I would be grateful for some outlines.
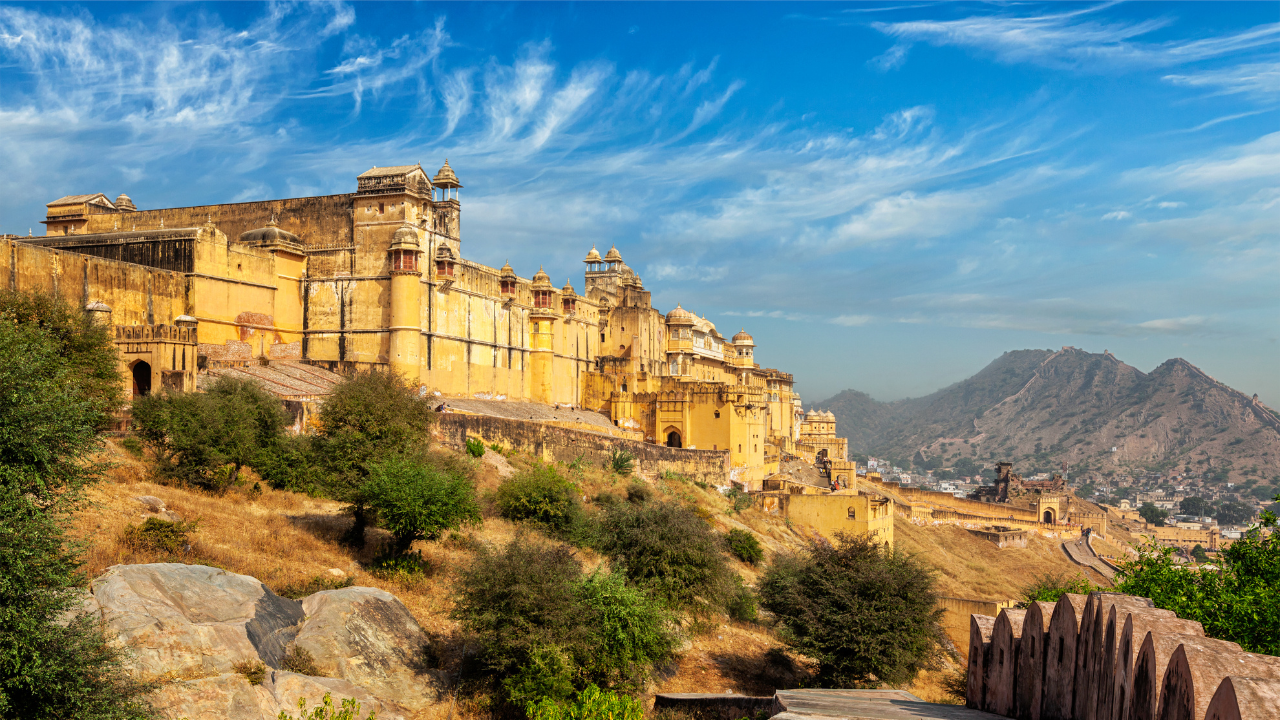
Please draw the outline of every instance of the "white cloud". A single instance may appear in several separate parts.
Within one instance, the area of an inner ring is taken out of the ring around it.
[[[1280,38],[1280,23],[1260,25],[1241,32],[1192,40],[1175,40],[1160,42],[1142,42],[1137,39],[1168,26],[1171,20],[1154,19],[1135,22],[1094,20],[1095,13],[1107,6],[1095,5],[1070,12],[1029,16],[997,15],[978,15],[955,20],[924,20],[872,23],[872,27],[902,43],[916,42],[967,47],[993,53],[1000,60],[1010,63],[1029,62],[1053,66],[1076,67],[1102,71],[1142,67],[1167,67],[1216,57],[1273,44]]]
[[[882,72],[901,68],[905,63],[912,43],[899,42],[894,44],[890,48],[880,55],[875,57],[868,61],[868,65]]]
[[[873,317],[869,315],[840,315],[830,320],[829,322],[836,325],[847,327],[856,327],[865,325],[873,320]]]
[[[1166,201],[1158,203],[1158,208],[1163,209],[1175,209],[1183,207],[1187,204],[1183,202],[1176,202]]]
[[[1103,215],[1101,219],[1104,220],[1123,220],[1131,218],[1133,216],[1127,211],[1113,211]]]
[[[1242,93],[1252,95],[1274,103],[1280,91],[1280,62],[1266,62],[1262,63],[1247,63],[1222,69],[1200,71],[1192,74],[1172,74],[1162,77],[1166,81],[1183,86],[1215,88],[1222,94]]]

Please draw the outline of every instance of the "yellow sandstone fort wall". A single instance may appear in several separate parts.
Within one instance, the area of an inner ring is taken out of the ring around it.
[[[637,471],[651,476],[668,471],[718,486],[728,485],[727,452],[720,451],[677,449],[532,421],[484,416],[446,413],[439,415],[432,431],[437,440],[451,447],[463,449],[467,438],[479,438],[487,444],[495,443],[514,451],[531,454],[549,462],[573,463],[580,455],[584,461],[598,467],[607,466],[612,452],[616,449],[629,451],[635,458]]]

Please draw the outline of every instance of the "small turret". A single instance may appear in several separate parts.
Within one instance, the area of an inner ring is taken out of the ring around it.
[[[596,248],[594,244],[584,260],[587,266],[587,272],[600,272],[604,270],[603,260]]]
[[[515,295],[517,284],[517,277],[509,262],[504,262],[504,264],[500,270],[500,282],[502,295]]]
[[[122,192],[117,198],[114,204],[116,208],[119,212],[136,212],[137,208],[131,198]]]
[[[463,187],[447,160],[431,182],[437,191],[435,200],[439,201],[452,200],[459,201],[459,190]]]

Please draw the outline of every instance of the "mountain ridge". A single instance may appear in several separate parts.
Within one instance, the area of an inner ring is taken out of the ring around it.
[[[1146,374],[1107,352],[1093,353],[1067,346],[1058,351],[1022,350],[1005,352],[971,377],[922,397],[880,403],[861,391],[847,390],[814,406],[831,412],[837,417],[837,434],[849,438],[851,451],[946,467],[963,456],[982,461],[1013,460],[1030,469],[1050,470],[1065,465],[1079,470],[1180,470],[1183,474],[1215,480],[1280,477],[1280,415],[1259,400],[1224,384],[1183,358],[1170,358]]]

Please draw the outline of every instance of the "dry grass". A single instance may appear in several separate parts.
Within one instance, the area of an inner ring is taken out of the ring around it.
[[[432,566],[426,577],[407,583],[382,580],[363,570],[385,539],[385,532],[371,528],[366,549],[357,553],[339,541],[352,522],[340,503],[266,488],[259,494],[235,491],[221,496],[151,482],[146,464],[109,442],[106,456],[115,464],[108,481],[91,490],[92,505],[75,517],[74,532],[88,543],[86,572],[95,577],[111,565],[171,561],[211,565],[257,578],[277,592],[302,586],[338,567],[358,585],[377,587],[397,595],[433,639],[433,651],[447,663],[459,650],[459,628],[451,618],[452,590],[459,571],[469,566],[479,545],[504,545],[522,530],[488,512],[482,526],[415,545]],[[798,686],[813,673],[813,663],[792,653],[769,653],[781,644],[771,630],[759,625],[733,623],[722,617],[714,629],[691,639],[690,646],[673,665],[660,671],[652,692],[732,692],[769,695],[774,688]],[[1054,542],[1034,537],[1028,550],[1000,549],[954,526],[920,527],[900,520],[894,527],[898,544],[938,569],[941,594],[977,598],[1011,598],[1030,574],[1047,571],[1077,571]],[[699,506],[719,533],[735,527],[753,531],[769,554],[800,547],[809,537],[808,531],[752,509],[730,516],[728,500],[714,490],[683,481],[654,479],[648,481],[658,498]],[[134,496],[154,495],[185,520],[200,520],[190,551],[174,558],[132,548],[120,541],[127,526],[142,522],[147,510]],[[631,481],[595,467],[565,472],[577,482],[585,498],[609,491],[623,497]],[[441,702],[419,714],[419,718],[477,718],[487,714],[481,704],[446,694]],[[924,673],[907,689],[927,700],[946,702],[939,672]],[[477,463],[477,486],[482,495],[497,488],[501,478],[491,463]],[[733,566],[750,584],[764,568],[733,561]],[[578,552],[587,567],[599,566],[603,559],[588,551]],[[507,458],[517,471],[535,462],[525,455]]]

